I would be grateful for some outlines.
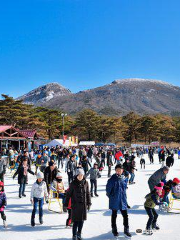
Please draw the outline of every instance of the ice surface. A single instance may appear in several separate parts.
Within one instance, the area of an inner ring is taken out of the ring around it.
[[[8,201],[8,205],[6,211],[7,221],[9,228],[8,230],[3,230],[2,226],[2,220],[0,220],[0,226],[1,230],[0,235],[0,239],[5,240],[52,240],[65,239],[70,240],[72,236],[71,229],[65,229],[65,222],[67,217],[67,213],[60,214],[47,211],[47,204],[44,205],[44,225],[38,225],[34,228],[30,227],[30,222],[32,207],[30,203],[30,191],[32,184],[35,180],[35,176],[29,175],[29,183],[26,189],[27,198],[18,199],[18,189],[17,178],[13,181],[10,173],[8,173],[5,180],[6,190]],[[135,185],[130,185],[127,191],[128,201],[129,205],[132,207],[129,211],[130,232],[132,233],[132,239],[137,240],[141,239],[164,240],[170,239],[175,240],[180,238],[180,217],[178,214],[168,213],[159,213],[158,223],[161,229],[160,232],[156,232],[152,236],[136,235],[136,229],[145,229],[145,226],[148,219],[143,207],[144,201],[144,197],[149,191],[147,183],[147,180],[154,171],[160,168],[157,156],[155,158],[155,165],[150,165],[146,155],[146,169],[141,171],[139,164],[139,160],[137,157],[136,159],[138,171],[136,172]],[[99,198],[92,198],[93,205],[88,215],[88,220],[85,222],[83,230],[83,236],[85,240],[109,240],[113,239],[111,232],[111,220],[110,216],[112,212],[108,210],[108,200],[105,193],[105,188],[107,180],[107,169],[105,169],[102,174],[102,178],[98,179],[98,190]],[[175,164],[168,175],[168,179],[176,177],[180,178],[180,159],[179,161],[175,155]],[[118,230],[120,233],[120,239],[125,239],[123,236],[122,216],[119,213],[117,220]],[[67,177],[63,171],[64,181],[67,182]],[[38,215],[35,220],[38,224]]]

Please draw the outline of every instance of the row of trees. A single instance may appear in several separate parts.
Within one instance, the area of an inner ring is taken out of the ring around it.
[[[149,115],[141,116],[135,113],[131,112],[125,116],[119,117],[111,117],[103,115],[99,115],[95,112],[89,109],[86,109],[76,114],[76,116],[67,116],[65,119],[65,134],[76,135],[81,139],[88,140],[94,140],[104,142],[110,141],[118,143],[123,141],[132,142],[142,141],[149,144],[152,141],[169,142],[173,141],[176,142],[180,142],[180,117],[172,117],[165,115]],[[13,125],[20,129],[37,129],[38,133],[42,136],[50,139],[62,137],[62,122],[61,111],[39,107],[34,107],[31,105],[24,104],[21,100],[14,100],[13,98],[6,95],[2,95],[3,100],[0,100],[0,125]]]

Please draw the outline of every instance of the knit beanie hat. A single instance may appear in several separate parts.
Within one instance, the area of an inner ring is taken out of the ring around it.
[[[85,175],[84,170],[82,168],[78,168],[76,172],[76,174],[77,176],[81,174],[81,175]]]

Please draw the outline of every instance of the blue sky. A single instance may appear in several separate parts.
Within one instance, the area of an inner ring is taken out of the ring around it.
[[[180,0],[175,0],[171,1],[167,0],[15,0],[0,1],[0,83],[1,89],[0,93],[4,93],[16,97],[25,93],[41,85],[51,82],[58,82],[69,89],[74,92],[107,84],[116,79],[133,77],[159,79],[180,86]]]

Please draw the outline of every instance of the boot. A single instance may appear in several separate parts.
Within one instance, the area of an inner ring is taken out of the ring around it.
[[[31,217],[31,226],[34,227],[35,225],[35,218]]]
[[[125,237],[130,238],[131,238],[131,235],[129,231],[129,227],[124,227],[124,233]]]
[[[96,197],[100,197],[99,196],[96,192],[95,195]]]
[[[119,236],[119,234],[116,227],[114,227],[113,229],[112,227],[112,232],[115,237]]]
[[[77,231],[77,240],[82,240],[81,233],[78,233]]]
[[[148,228],[147,227],[144,233],[144,234],[148,235],[152,235],[153,233],[152,229]]]
[[[3,227],[6,228],[7,228],[7,225],[6,220],[3,220]]]
[[[43,224],[43,217],[39,217],[39,223],[42,224]]]
[[[155,223],[152,224],[152,229],[155,230],[160,230],[160,227]]]

